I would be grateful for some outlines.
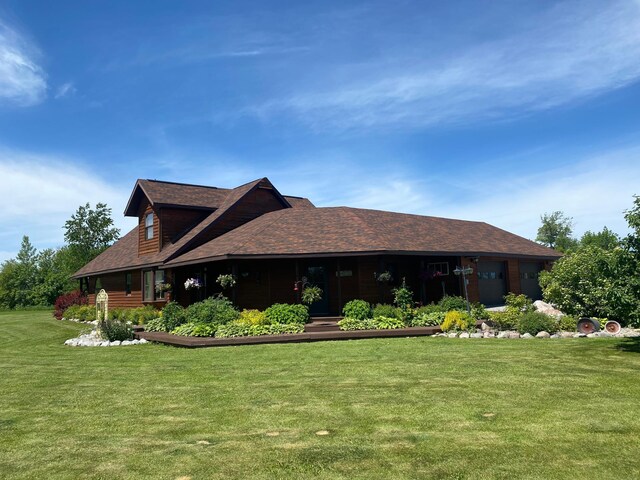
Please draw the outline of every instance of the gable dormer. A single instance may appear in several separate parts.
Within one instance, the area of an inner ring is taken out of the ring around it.
[[[153,255],[163,251],[163,259],[171,258],[228,232],[266,213],[286,208],[313,208],[313,204],[303,197],[283,197],[267,178],[262,178],[235,188],[229,189],[151,180],[138,180],[131,195],[125,211],[125,215],[138,217],[138,256]]]
[[[154,254],[160,252],[160,221],[157,213],[148,200],[140,203],[138,215],[139,219],[138,230],[138,256]]]

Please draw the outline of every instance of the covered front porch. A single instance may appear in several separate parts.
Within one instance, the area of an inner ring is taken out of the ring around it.
[[[461,295],[463,281],[452,272],[462,261],[461,257],[447,256],[377,255],[362,256],[252,259],[225,260],[188,265],[174,268],[170,272],[174,285],[172,298],[185,306],[218,293],[224,293],[240,308],[265,309],[275,303],[299,303],[304,282],[320,287],[323,292],[322,299],[311,305],[310,312],[312,316],[332,316],[341,315],[344,304],[352,299],[363,299],[372,304],[393,302],[392,290],[404,281],[414,293],[414,300],[424,304],[438,301],[445,295]],[[235,286],[223,289],[216,281],[220,274],[232,274],[236,280]],[[198,279],[202,287],[186,290],[184,283],[191,278]]]

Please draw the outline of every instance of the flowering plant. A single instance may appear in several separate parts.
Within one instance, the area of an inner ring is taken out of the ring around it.
[[[222,274],[218,276],[217,281],[222,287],[224,289],[226,288],[235,286],[236,282],[235,276],[232,274]]]
[[[385,271],[379,274],[375,273],[374,272],[374,277],[375,275],[377,281],[380,282],[384,282],[384,283],[393,281],[393,277],[389,271]]]
[[[158,293],[162,293],[167,292],[172,290],[172,285],[169,283],[157,283],[155,286],[155,291]]]
[[[184,286],[186,290],[194,289],[198,289],[202,287],[202,285],[201,281],[197,278],[189,278],[184,282]]]

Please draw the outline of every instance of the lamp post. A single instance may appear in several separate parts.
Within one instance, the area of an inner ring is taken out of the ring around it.
[[[470,267],[457,267],[452,272],[457,276],[462,275],[464,291],[468,313],[471,313],[469,301],[468,296],[466,275],[469,275],[473,273],[473,269]]]

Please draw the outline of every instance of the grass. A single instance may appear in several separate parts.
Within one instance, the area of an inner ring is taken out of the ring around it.
[[[301,344],[247,346],[189,350],[156,345],[108,348],[74,348],[61,345],[85,326],[53,320],[47,312],[0,312],[0,478],[65,478],[268,479],[333,478],[391,479],[413,478],[474,479],[511,479],[640,478],[640,343],[630,339],[508,340],[464,340],[441,338],[401,338]],[[325,429],[329,435],[315,435]]]

